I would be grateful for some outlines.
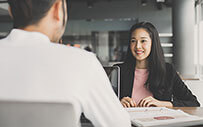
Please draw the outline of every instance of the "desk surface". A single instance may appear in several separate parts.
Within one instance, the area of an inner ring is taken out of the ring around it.
[[[175,107],[172,109],[180,109],[187,113],[192,114],[190,115],[195,115],[201,117],[203,117],[203,107]]]

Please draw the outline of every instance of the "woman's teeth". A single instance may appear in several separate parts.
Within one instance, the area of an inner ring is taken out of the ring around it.
[[[144,53],[144,51],[136,51],[136,52],[138,55]]]

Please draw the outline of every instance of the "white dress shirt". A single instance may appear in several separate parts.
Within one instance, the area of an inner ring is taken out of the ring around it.
[[[0,99],[18,99],[34,101],[38,101],[43,100],[47,101],[72,102],[77,110],[77,119],[79,123],[81,112],[84,112],[85,116],[97,127],[130,127],[130,119],[128,114],[122,106],[113,91],[107,76],[106,76],[105,72],[93,53],[86,52],[78,48],[68,47],[64,45],[52,43],[46,35],[36,32],[29,32],[17,29],[13,29],[9,35],[4,39],[0,40]]]

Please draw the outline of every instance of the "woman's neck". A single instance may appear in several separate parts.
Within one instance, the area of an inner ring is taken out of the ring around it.
[[[148,69],[148,61],[146,60],[138,61],[137,59],[136,63],[136,67],[134,68],[139,69]]]

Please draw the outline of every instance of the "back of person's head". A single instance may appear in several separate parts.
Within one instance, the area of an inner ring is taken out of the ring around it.
[[[63,34],[65,30],[66,23],[68,15],[67,16],[67,11],[66,0],[8,0],[9,5],[10,7],[10,11],[13,21],[13,27],[19,29],[30,31],[40,32],[48,36],[51,41],[54,42],[59,42],[59,41]]]
[[[148,33],[152,41],[151,51],[147,59],[149,64],[148,63],[149,76],[148,81],[152,84],[154,85],[152,89],[151,87],[151,90],[157,87],[160,87],[162,81],[160,80],[164,79],[165,73],[165,62],[164,57],[163,50],[161,46],[159,35],[157,30],[154,25],[149,22],[141,22],[136,24],[135,24],[131,27],[129,35],[129,42],[127,54],[125,61],[126,64],[127,62],[130,66],[135,67],[136,63],[136,59],[133,55],[130,48],[131,40],[131,36],[133,32],[137,29],[141,29],[139,28],[145,29]]]
[[[60,1],[58,0],[8,0],[8,1],[10,8],[13,21],[14,28],[23,28],[29,25],[37,24],[42,18],[46,16],[49,10],[56,1]],[[62,0],[64,5],[65,0]]]

